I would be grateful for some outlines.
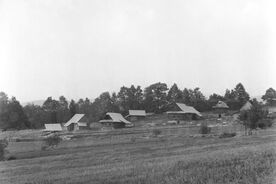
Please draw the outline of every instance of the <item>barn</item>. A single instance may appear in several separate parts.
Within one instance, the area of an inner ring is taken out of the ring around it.
[[[62,127],[61,124],[46,124],[44,125],[45,127],[44,131],[52,131],[50,132],[62,131]]]
[[[146,111],[144,110],[129,110],[129,113],[125,118],[130,121],[144,120],[146,117]]]
[[[75,114],[69,121],[64,124],[64,126],[68,131],[79,130],[85,130],[89,128],[88,124],[88,120],[85,115],[86,114]]]
[[[180,103],[176,103],[176,106],[175,106],[177,110],[173,111],[168,111],[167,113],[169,121],[170,120],[180,121],[183,120],[195,120],[201,117],[203,117],[202,116],[199,111],[197,111],[194,107],[185,105],[185,104]]]
[[[115,113],[110,112],[106,113],[106,115],[104,119],[99,121],[102,125],[115,128],[119,128],[132,127],[133,125],[133,124],[125,119],[120,113]]]

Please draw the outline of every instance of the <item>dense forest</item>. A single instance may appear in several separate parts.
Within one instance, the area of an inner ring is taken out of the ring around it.
[[[82,113],[86,114],[90,122],[95,122],[103,118],[106,112],[118,112],[126,115],[129,109],[144,109],[148,112],[161,113],[168,111],[175,102],[178,102],[193,106],[200,111],[210,111],[215,104],[220,100],[226,102],[229,106],[231,110],[238,110],[246,101],[250,100],[250,97],[241,83],[237,84],[233,90],[226,89],[225,94],[221,95],[215,93],[206,98],[200,90],[200,88],[190,89],[185,88],[180,90],[176,83],[169,88],[168,88],[167,84],[159,82],[146,87],[143,91],[140,86],[121,87],[119,93],[114,93],[104,92],[92,102],[89,98],[81,99],[77,101],[72,100],[68,101],[64,96],[60,96],[59,99],[53,99],[52,97],[48,97],[45,101],[42,106],[38,106],[31,104],[22,107],[18,100],[14,97],[8,98],[7,94],[3,92],[0,92],[0,129],[14,129],[37,128],[42,128],[45,123],[62,123],[67,121],[76,113]],[[276,97],[276,91],[270,87],[262,97],[266,104],[271,105]],[[257,99],[251,99],[255,101]]]

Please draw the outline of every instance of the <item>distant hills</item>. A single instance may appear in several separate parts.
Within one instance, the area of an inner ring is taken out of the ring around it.
[[[24,106],[31,104],[39,106],[42,106],[45,101],[46,100],[33,100],[35,101],[23,102],[22,101],[21,105]]]

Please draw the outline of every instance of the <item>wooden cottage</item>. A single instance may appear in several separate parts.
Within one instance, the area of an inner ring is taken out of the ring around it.
[[[128,121],[119,113],[114,113],[108,112],[110,113],[106,113],[106,115],[104,119],[99,121],[102,125],[115,128],[119,128],[132,127],[133,125],[132,123]]]
[[[89,128],[88,124],[88,120],[84,114],[75,114],[68,122],[64,124],[64,126],[68,131],[79,130],[84,130]]]
[[[185,105],[185,104],[180,103],[176,103],[176,109],[178,110],[173,111],[169,111],[167,112],[168,118],[170,121],[173,120],[178,121],[178,122],[182,120],[195,120],[201,117],[203,117],[202,116],[199,111],[197,111],[194,107]]]
[[[218,102],[214,107],[213,105],[213,110],[214,108],[217,113],[218,113],[218,117],[221,118],[221,114],[222,114],[228,111],[229,107],[226,103],[222,101],[218,101]]]
[[[145,110],[129,110],[129,113],[125,118],[130,121],[144,120],[146,118],[146,114]]]

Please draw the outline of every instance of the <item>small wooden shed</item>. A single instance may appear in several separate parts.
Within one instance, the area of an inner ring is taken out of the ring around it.
[[[104,119],[99,121],[102,125],[115,128],[119,128],[132,127],[133,125],[133,124],[125,119],[120,113],[115,113],[110,112],[106,113],[106,115]]]
[[[146,111],[144,110],[129,110],[129,113],[125,118],[130,121],[144,120],[146,117]]]

